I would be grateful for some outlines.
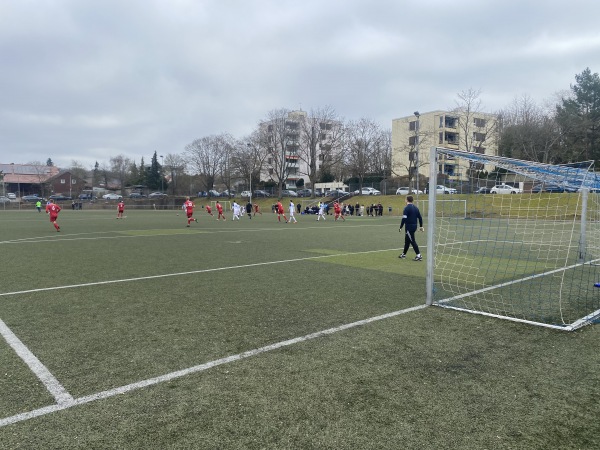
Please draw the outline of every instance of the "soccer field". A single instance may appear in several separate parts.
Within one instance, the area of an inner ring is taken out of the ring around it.
[[[600,384],[599,331],[592,326],[569,334],[425,306],[425,263],[397,259],[403,240],[397,217],[349,218],[346,222],[316,221],[314,216],[298,216],[298,224],[279,223],[270,212],[250,219],[219,222],[199,208],[195,214],[199,221],[187,229],[184,215],[173,211],[126,211],[126,219],[115,221],[115,211],[62,211],[59,217],[61,232],[56,234],[46,215],[27,210],[0,213],[2,262],[0,302],[0,362],[0,441],[4,448],[591,448],[597,444]],[[421,232],[419,245],[425,250],[425,234]]]

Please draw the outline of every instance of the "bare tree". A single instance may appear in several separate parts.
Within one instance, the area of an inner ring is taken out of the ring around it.
[[[164,157],[165,164],[165,168],[170,175],[170,180],[169,185],[171,188],[171,194],[174,195],[178,192],[178,183],[184,172],[186,164],[185,160],[182,155],[177,154],[173,154],[169,153]]]
[[[515,98],[512,104],[500,113],[500,136],[499,149],[502,156],[512,157],[539,162],[553,164],[559,161],[563,157],[560,145],[561,133],[553,115],[538,105],[526,94],[519,98]]]
[[[198,174],[202,176],[204,190],[208,191],[214,188],[215,181],[224,157],[223,149],[224,145],[220,136],[212,135],[197,139],[185,147],[184,155],[187,160],[190,167]]]
[[[231,159],[234,146],[234,140],[230,134],[221,134],[215,139],[214,144],[215,148],[214,151],[221,154],[221,158],[219,168],[219,173],[221,181],[226,187],[227,191],[231,198],[231,191],[232,183],[236,178],[232,171]]]
[[[496,138],[497,126],[497,120],[478,120],[483,113],[483,109],[482,102],[480,98],[481,90],[470,89],[457,93],[456,107],[452,111],[459,116],[458,126],[460,130],[460,148],[469,152],[475,152],[480,148],[485,147],[486,143]]]
[[[259,125],[261,145],[267,147],[267,162],[269,166],[269,175],[278,185],[278,195],[280,196],[289,174],[290,165],[292,162],[288,155],[297,151],[299,140],[299,122],[291,116],[292,112],[286,109],[279,109],[268,112],[267,119]]]
[[[313,188],[321,174],[333,172],[335,166],[342,162],[344,157],[343,146],[344,128],[342,119],[338,117],[333,108],[327,106],[313,110],[300,123],[300,133],[297,153],[299,160],[303,162],[301,166],[305,170],[302,174],[307,175]]]
[[[262,145],[261,136],[260,131],[256,130],[251,136],[238,140],[233,147],[231,161],[231,168],[250,190],[260,182],[260,174],[265,160],[267,156],[266,147]]]
[[[376,152],[381,146],[382,139],[384,139],[381,129],[374,121],[370,119],[363,118],[357,121],[348,122],[346,133],[346,160],[348,168],[352,174],[358,178],[359,182],[359,192],[362,190],[364,178],[369,173],[373,172],[373,159]]]
[[[111,170],[116,178],[119,180],[121,195],[124,195],[124,187],[127,181],[130,174],[131,160],[123,155],[117,155],[117,156],[110,158]]]

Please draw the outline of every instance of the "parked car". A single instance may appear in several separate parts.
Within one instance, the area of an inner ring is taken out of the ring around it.
[[[345,191],[341,190],[334,189],[327,192],[326,192],[325,196],[328,197],[334,198],[339,198],[343,197],[350,196],[350,193]],[[374,194],[372,195],[376,195],[378,194]]]
[[[15,193],[7,193],[6,196],[8,199],[15,200],[17,198]]]
[[[120,195],[112,193],[108,193],[103,195],[102,198],[108,200],[122,200],[123,197]]]
[[[454,188],[447,187],[443,185],[437,185],[436,188],[436,193],[439,194],[456,194],[457,192],[458,191]]]
[[[554,184],[538,184],[533,187],[531,193],[540,193],[544,192],[551,193],[558,193],[569,192],[567,193],[577,192],[577,189],[569,187],[566,187]]]
[[[235,197],[236,193],[235,190],[230,190],[232,191],[226,190],[219,195],[222,197],[226,197],[230,198]]]
[[[296,192],[298,197],[308,197],[312,196],[312,190],[310,189],[301,189]]]
[[[150,193],[148,196],[149,199],[156,199],[167,198],[168,196],[167,194],[160,192],[152,192],[154,193]]]
[[[253,194],[255,198],[256,197],[271,197],[271,194],[263,190],[255,190]]]
[[[251,191],[242,191],[240,195],[241,195],[242,198],[250,198],[252,195]]]
[[[474,192],[477,194],[490,194],[491,188],[487,187],[481,187]]]
[[[217,191],[213,189],[212,189],[208,191],[208,196],[211,197],[220,197],[221,194]]]
[[[92,200],[96,198],[91,194],[81,194],[77,197],[81,200]]]
[[[48,197],[51,199],[55,201],[65,201],[72,200],[72,197],[63,195],[61,194],[55,194]]]
[[[36,194],[31,194],[33,195],[28,195],[21,197],[21,201],[26,202],[35,202],[43,200],[42,198],[38,197],[38,195]]]
[[[129,196],[130,199],[139,199],[146,198],[147,196],[143,194],[135,192],[133,194],[132,192]]]
[[[490,191],[491,194],[515,194],[522,193],[522,189],[512,186],[505,184],[500,184],[491,188]]]
[[[355,196],[356,195],[360,194],[361,195],[381,195],[381,192],[378,190],[371,187],[363,187],[362,190],[359,191],[359,190],[354,191]]]
[[[4,196],[0,196],[0,204],[4,204],[9,203],[12,201],[9,198]]]
[[[291,190],[282,190],[282,197],[298,197],[298,195],[295,191]]]
[[[422,190],[412,189],[408,187],[399,187],[396,192],[396,195],[408,195],[409,193],[416,194],[423,194],[423,192]]]

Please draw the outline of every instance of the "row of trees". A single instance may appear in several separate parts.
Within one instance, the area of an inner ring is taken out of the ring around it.
[[[273,186],[283,189],[289,176],[305,176],[312,183],[354,179],[361,188],[366,179],[383,179],[396,176],[408,177],[409,183],[418,171],[417,165],[427,164],[426,157],[421,161],[410,158],[408,166],[392,170],[392,148],[391,131],[366,118],[347,122],[330,106],[305,112],[280,109],[270,111],[250,135],[238,138],[225,133],[206,136],[193,140],[180,154],[168,153],[159,163],[157,153],[153,153],[149,166],[142,159],[139,164],[121,155],[110,158],[110,165],[96,163],[92,173],[94,186],[101,182],[109,186],[110,179],[117,179],[121,187],[140,184],[154,190],[168,187],[170,194],[188,194],[222,185],[228,190],[242,183],[245,189]],[[600,77],[588,69],[575,76],[576,83],[556,101],[544,107],[536,105],[527,95],[517,99],[506,108],[498,112],[494,127],[479,133],[477,143],[471,128],[473,115],[482,111],[480,92],[472,89],[459,93],[454,112],[463,119],[458,123],[462,138],[460,149],[475,151],[492,135],[498,140],[499,155],[553,164],[592,159],[600,161]],[[416,129],[416,140],[409,146],[394,151],[413,151],[419,139],[424,146],[425,138]],[[85,175],[85,169],[74,162],[71,171]]]

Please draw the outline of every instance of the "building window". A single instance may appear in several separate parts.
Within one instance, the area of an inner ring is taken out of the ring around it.
[[[268,158],[267,161],[268,164],[272,164],[273,162],[273,158]]]
[[[76,179],[71,178],[73,179],[71,179],[71,184],[76,184]]]
[[[458,133],[448,132],[446,134],[446,142],[449,144],[453,145],[457,145],[459,144],[459,140]]]
[[[60,179],[60,183],[62,184],[66,184],[66,180],[64,179]]]
[[[482,128],[486,126],[486,120],[481,118],[474,118],[474,123],[475,127],[477,127]]]
[[[457,128],[458,126],[458,119],[457,117],[447,116],[445,118],[445,123],[444,123],[446,128]]]
[[[444,174],[448,175],[449,176],[454,176],[455,172],[455,166],[446,164],[445,166],[444,164]]]
[[[474,147],[474,151],[479,154],[485,154],[485,148],[484,148],[480,146],[476,147]]]
[[[416,131],[416,123],[418,122],[414,121],[410,121],[409,124],[409,131]]]
[[[439,135],[439,144],[443,144],[443,132],[440,132]]]
[[[473,134],[473,138],[475,141],[482,142],[485,140],[486,136],[484,133],[474,132]]]
[[[409,152],[409,161],[417,161],[417,152],[413,151]]]
[[[418,142],[418,137],[416,136],[410,136],[409,139],[409,145],[411,146],[415,146]]]
[[[268,171],[269,175],[273,175],[274,172],[272,168],[269,168]]]

